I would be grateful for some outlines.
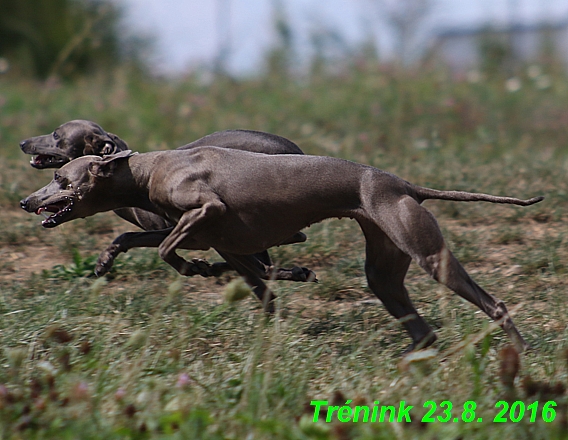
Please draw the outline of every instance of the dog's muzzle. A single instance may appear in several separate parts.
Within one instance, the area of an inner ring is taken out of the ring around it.
[[[29,212],[31,212],[28,209],[28,198],[24,199],[23,198],[20,202],[20,207],[25,210]]]

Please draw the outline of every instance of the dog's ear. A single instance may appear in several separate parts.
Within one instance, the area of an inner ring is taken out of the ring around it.
[[[83,152],[84,155],[96,155],[100,156],[112,154],[118,151],[123,150],[128,148],[117,148],[117,144],[115,140],[108,134],[102,135],[94,134],[90,134],[85,136],[84,140],[85,142],[85,146]],[[122,144],[127,145],[119,138],[115,136]]]
[[[115,152],[129,150],[128,144],[123,140],[116,135],[111,133],[107,132],[107,134],[115,144]],[[107,154],[111,154],[109,153],[104,153]]]
[[[107,178],[112,176],[117,165],[118,161],[129,157],[138,153],[134,153],[130,150],[125,150],[127,151],[122,151],[116,154],[110,155],[100,159],[95,158],[90,164],[89,162],[88,170],[90,174],[96,178]]]

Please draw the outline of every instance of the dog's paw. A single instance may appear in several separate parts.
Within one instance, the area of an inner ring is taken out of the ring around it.
[[[278,268],[275,275],[275,280],[282,280],[302,282],[318,282],[317,278],[315,273],[307,268],[303,267],[295,267],[288,269]]]
[[[199,274],[203,277],[208,277],[212,276],[211,270],[212,266],[208,261],[201,259],[192,259],[192,262],[194,266],[195,274]]]
[[[112,267],[114,259],[115,258],[110,258],[109,255],[104,252],[102,253],[106,254],[104,256],[101,254],[98,259],[95,268],[94,272],[97,277],[103,276],[104,275],[109,272]]]
[[[307,268],[303,267],[293,267],[292,270],[293,280],[295,281],[308,282],[313,282],[317,283],[318,281],[315,272],[314,272]]]
[[[212,273],[211,264],[205,260],[199,259],[192,259],[191,262],[185,262],[182,269],[180,273],[186,276],[191,276],[200,275],[203,277],[208,277],[213,276]]]
[[[406,355],[412,352],[424,349],[432,345],[437,339],[436,334],[432,331],[424,336],[420,341],[414,342],[408,346],[403,350],[402,355]]]
[[[95,275],[98,277],[102,276],[109,272],[113,265],[115,257],[120,253],[119,246],[115,244],[111,244],[108,248],[103,251],[99,256],[95,268]]]

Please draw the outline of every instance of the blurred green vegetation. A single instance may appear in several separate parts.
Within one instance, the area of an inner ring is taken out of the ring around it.
[[[401,152],[418,155],[450,149],[473,152],[481,160],[490,160],[509,151],[545,150],[554,155],[565,154],[568,137],[566,129],[568,88],[565,74],[552,71],[545,65],[527,65],[513,78],[502,76],[485,77],[480,71],[457,76],[441,67],[425,65],[420,69],[406,71],[360,56],[348,60],[342,66],[299,77],[273,72],[253,78],[234,78],[197,72],[173,80],[153,78],[140,74],[126,66],[80,78],[73,83],[24,81],[8,73],[0,77],[0,106],[3,116],[0,122],[0,143],[5,154],[17,150],[18,141],[29,136],[47,132],[69,119],[82,118],[94,120],[108,130],[116,133],[140,151],[161,147],[174,148],[213,131],[231,128],[247,128],[274,132],[297,141],[309,152],[348,156],[363,154],[369,162],[378,154]]]
[[[107,0],[0,0],[0,56],[6,60],[18,76],[30,76],[44,79],[52,75],[67,78],[113,68],[120,64],[134,64],[143,69],[142,54],[144,45],[143,41],[121,28],[121,12],[114,2]]]

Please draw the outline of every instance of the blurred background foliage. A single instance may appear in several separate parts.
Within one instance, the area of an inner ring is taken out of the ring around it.
[[[553,56],[554,51],[542,51],[542,57],[530,61],[514,60],[505,40],[490,35],[478,41],[480,61],[476,69],[455,72],[428,50],[411,64],[398,60],[384,61],[371,40],[356,46],[344,46],[336,32],[322,27],[310,42],[312,57],[303,69],[298,69],[294,45],[295,35],[282,2],[274,2],[273,23],[276,39],[264,55],[264,69],[251,76],[234,76],[224,69],[222,59],[208,68],[197,68],[166,78],[154,73],[149,62],[152,46],[147,39],[122,29],[122,10],[110,0],[0,0],[0,113],[0,146],[3,155],[21,159],[18,143],[25,138],[50,131],[70,119],[91,119],[125,139],[135,150],[146,151],[158,148],[175,148],[216,130],[243,128],[274,132],[298,142],[307,153],[339,156],[385,167],[386,163],[428,156],[437,163],[446,151],[487,162],[511,152],[519,157],[532,151],[546,152],[547,157],[563,157],[567,149],[568,87],[564,63]]]
[[[10,61],[10,66],[15,75],[31,76],[42,79],[55,75],[64,78],[71,78],[80,75],[108,69],[118,65],[128,63],[143,68],[143,53],[148,43],[141,38],[124,32],[120,25],[122,11],[116,4],[107,0],[0,0],[0,56]]]

